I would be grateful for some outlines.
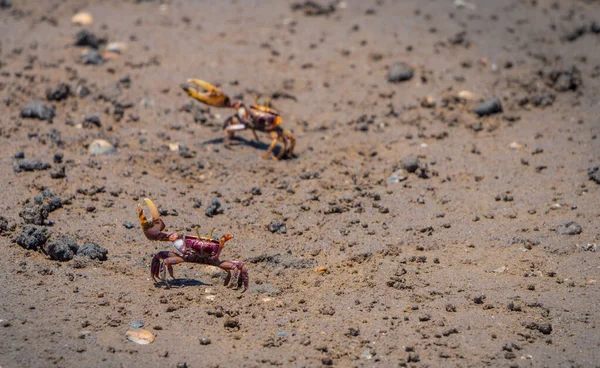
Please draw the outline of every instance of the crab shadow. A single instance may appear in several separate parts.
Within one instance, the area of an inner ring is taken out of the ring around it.
[[[225,145],[224,147],[231,150],[238,145],[242,145],[249,146],[258,150],[265,151],[269,148],[270,144],[265,142],[253,140],[253,139],[249,140],[237,135],[230,138],[232,142],[231,146]],[[224,144],[225,138],[215,138],[202,142],[201,145],[205,145]],[[272,153],[273,155],[277,155],[280,151],[282,147],[278,145],[274,149]],[[287,157],[287,155],[284,155],[283,159],[295,158],[297,156],[295,154],[291,157]]]
[[[184,278],[175,279],[169,280],[169,286],[172,288],[179,288],[197,286],[213,286],[213,284],[205,283],[201,281],[194,279]],[[160,288],[167,288],[167,284],[164,281],[154,282],[155,287]]]
[[[264,150],[266,151],[270,145],[268,143],[260,141],[250,140],[244,138],[240,136],[235,136],[230,138],[231,141],[236,143],[232,143],[232,146],[240,145],[244,145],[252,147],[256,149]],[[223,144],[225,140],[224,138],[217,138],[202,142],[202,145]],[[231,147],[225,147],[231,149]]]

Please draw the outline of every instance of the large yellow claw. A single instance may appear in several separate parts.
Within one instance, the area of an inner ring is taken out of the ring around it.
[[[150,210],[151,216],[150,220],[147,219],[141,204],[138,204],[137,211],[141,226],[144,233],[147,238],[151,240],[168,240],[170,236],[177,233],[166,233],[162,232],[166,226],[160,217],[160,214],[157,208],[151,200],[147,198],[144,199]]]
[[[230,99],[223,91],[207,82],[197,79],[188,79],[187,83],[181,85],[182,89],[186,91],[190,96],[210,106],[219,107],[231,107]],[[195,89],[200,86],[201,90]]]

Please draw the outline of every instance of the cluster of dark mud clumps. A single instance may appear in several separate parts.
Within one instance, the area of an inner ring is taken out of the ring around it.
[[[18,224],[0,215],[0,236],[11,237],[15,243],[27,250],[41,252],[53,260],[64,262],[76,259],[76,267],[80,268],[86,265],[86,259],[104,261],[108,260],[108,250],[93,242],[88,242],[80,245],[74,237],[61,234],[52,234],[50,227],[54,226],[54,221],[48,220],[49,214],[71,204],[70,200],[66,200],[54,195],[50,189],[44,189],[31,200],[27,200],[19,213],[22,223]]]

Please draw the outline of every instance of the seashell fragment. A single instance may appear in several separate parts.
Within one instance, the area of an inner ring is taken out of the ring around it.
[[[87,12],[82,12],[75,14],[72,18],[72,22],[73,24],[84,25],[89,25],[93,23],[93,17],[91,13]]]
[[[127,339],[138,344],[145,345],[152,343],[155,339],[155,335],[148,331],[144,329],[133,329],[135,330],[130,330],[126,332]]]

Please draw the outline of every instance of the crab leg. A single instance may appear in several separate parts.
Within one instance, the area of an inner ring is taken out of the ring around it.
[[[285,129],[283,131],[283,136],[289,140],[290,144],[289,150],[288,152],[288,156],[291,157],[293,156],[293,151],[295,147],[295,142],[296,142],[295,138],[289,130]]]
[[[173,270],[172,266],[181,263],[185,261],[182,257],[177,254],[173,252],[165,251],[161,251],[154,256],[152,260],[151,267],[151,275],[153,280],[157,283],[157,279],[165,282],[168,288],[169,286],[168,282],[166,278],[166,271],[168,270],[170,277],[174,278]]]
[[[207,82],[197,79],[188,79],[187,84],[182,84],[181,87],[185,91],[192,97],[208,105],[216,107],[231,107],[230,99],[223,91]],[[200,86],[201,90],[195,89]]]
[[[249,280],[248,273],[247,269],[242,262],[236,261],[223,261],[217,266],[219,267],[227,272],[227,276],[224,282],[224,286],[231,287],[235,285],[234,289],[238,289],[243,286],[243,291],[247,291]],[[233,278],[233,282],[229,283],[231,282]]]

